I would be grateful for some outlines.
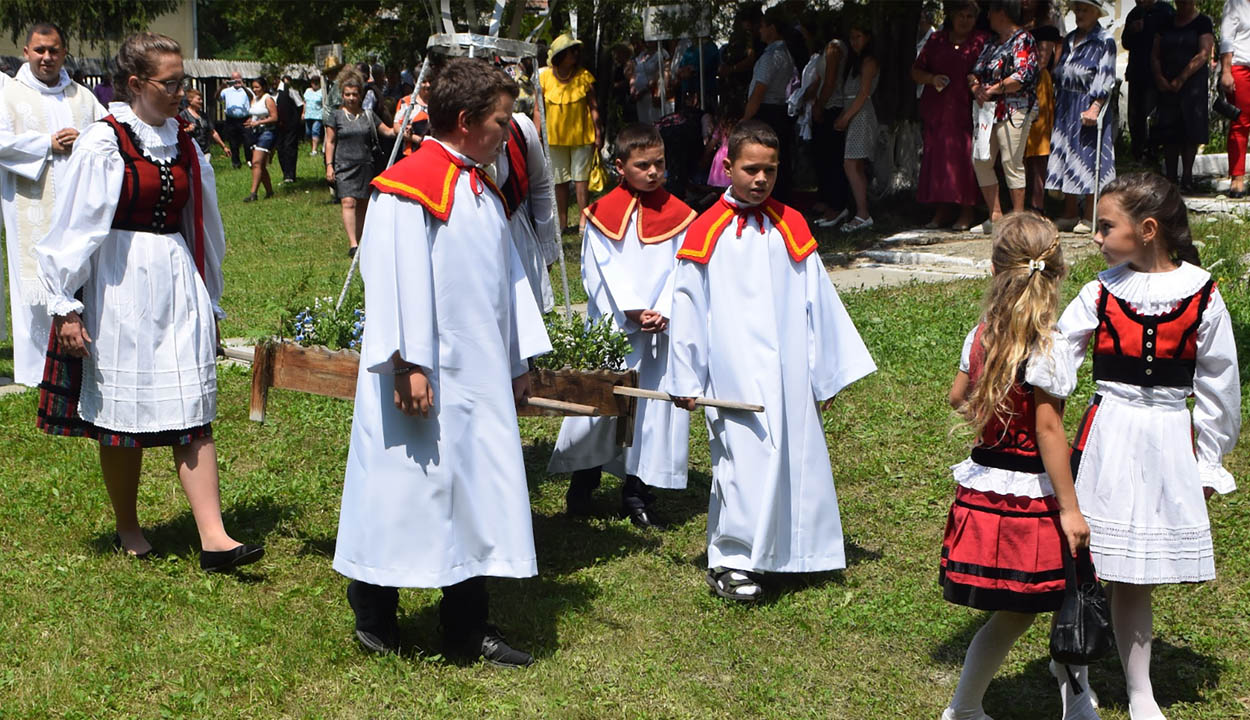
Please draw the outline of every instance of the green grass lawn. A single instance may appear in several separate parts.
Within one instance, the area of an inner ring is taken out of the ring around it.
[[[984,615],[943,602],[936,581],[940,540],[953,489],[948,467],[966,457],[967,445],[944,402],[964,334],[977,317],[981,283],[972,281],[848,293],[843,297],[881,369],[847,390],[825,418],[850,562],[847,571],[782,579],[758,607],[737,607],[712,597],[702,581],[709,468],[706,434],[696,420],[688,491],[662,493],[662,509],[674,529],[650,534],[608,516],[617,498],[613,482],[596,497],[605,518],[579,523],[562,516],[566,477],[543,472],[560,423],[554,419],[522,420],[541,574],[532,580],[492,580],[495,618],[518,646],[534,651],[541,662],[520,673],[449,664],[437,655],[437,591],[403,591],[401,624],[411,653],[378,659],[357,650],[342,579],[330,568],[351,414],[350,403],[274,390],[265,426],[248,421],[249,374],[244,368],[222,367],[217,436],[227,526],[238,538],[266,543],[267,558],[236,576],[206,576],[197,569],[197,535],[166,450],[149,453],[141,493],[141,517],[165,559],[139,563],[111,552],[112,519],[91,443],[47,438],[33,428],[37,397],[31,392],[0,398],[0,497],[0,718],[86,717],[321,718],[365,717],[748,718],[936,719],[952,694],[968,641]],[[1156,594],[1155,689],[1171,720],[1222,720],[1250,715],[1250,496],[1245,491],[1210,502],[1219,578],[1210,584],[1165,587]],[[318,161],[304,154],[298,184],[279,188],[278,198],[244,206],[246,174],[218,163],[222,210],[229,236],[224,335],[254,337],[274,332],[283,309],[338,293],[349,262],[337,206],[327,204]],[[1043,617],[1023,638],[990,688],[985,707],[998,720],[1058,719],[1061,706],[1046,667],[1047,620]],[[1216,269],[1243,343],[1250,342],[1250,294],[1237,259],[1250,248],[1240,224],[1198,222],[1207,262],[1226,258]],[[1107,720],[1128,718],[1119,660],[1107,659],[1092,670]],[[1090,259],[1076,268],[1066,298],[1098,269]],[[1227,462],[1244,484],[1250,454],[1243,446]],[[579,291],[576,238],[566,238],[572,284]],[[1067,414],[1074,425],[1091,388],[1086,379]],[[0,347],[0,375],[11,369],[11,351]]]

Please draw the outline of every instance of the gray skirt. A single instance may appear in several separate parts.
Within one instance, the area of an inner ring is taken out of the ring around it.
[[[334,162],[335,180],[335,185],[337,193],[340,198],[346,197],[360,199],[368,198],[371,192],[370,184],[375,175],[371,159],[344,165]]]

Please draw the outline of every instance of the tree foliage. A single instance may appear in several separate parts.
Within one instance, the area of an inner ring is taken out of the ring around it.
[[[81,1],[17,0],[3,0],[0,4],[0,27],[7,31],[14,42],[23,42],[30,26],[38,22],[53,22],[63,28],[73,45],[104,44],[118,41],[127,34],[147,28],[156,17],[177,10],[180,0],[99,0]]]

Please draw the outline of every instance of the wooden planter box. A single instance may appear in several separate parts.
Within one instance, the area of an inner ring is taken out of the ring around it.
[[[253,357],[250,420],[264,423],[269,388],[279,388],[350,400],[354,399],[360,355],[352,350],[331,351],[323,347],[305,347],[287,342],[272,341],[258,344]],[[615,386],[637,387],[637,371],[620,372],[534,369],[531,374],[531,395],[594,407],[600,415],[624,418],[624,422],[617,422],[617,445],[627,445],[631,439],[636,402],[634,398],[613,394]],[[528,406],[518,409],[518,416],[561,415],[554,411]]]

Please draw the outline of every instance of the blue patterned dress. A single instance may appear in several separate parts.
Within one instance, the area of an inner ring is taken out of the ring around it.
[[[1102,142],[1100,187],[1115,178],[1113,131],[1115,126],[1115,107],[1107,108],[1101,139],[1095,126],[1082,126],[1080,115],[1097,99],[1108,103],[1115,84],[1116,44],[1108,32],[1099,25],[1092,30],[1080,44],[1074,45],[1077,32],[1069,33],[1064,41],[1061,60],[1053,75],[1056,95],[1054,126],[1052,136],[1046,188],[1074,195],[1088,195],[1093,194],[1097,143]]]

